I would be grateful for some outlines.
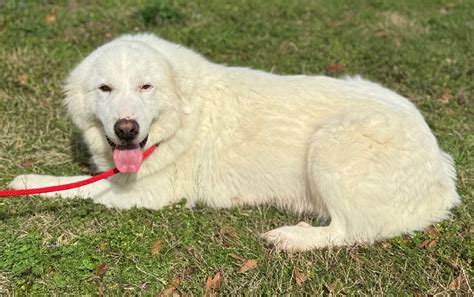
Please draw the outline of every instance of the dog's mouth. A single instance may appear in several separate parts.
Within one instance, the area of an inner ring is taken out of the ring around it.
[[[106,136],[107,141],[112,149],[112,156],[116,167],[120,172],[125,173],[134,173],[138,171],[141,165],[143,158],[143,152],[142,150],[145,146],[148,139],[148,134],[141,142],[137,144],[132,142],[124,142],[117,144],[110,139]]]
[[[110,139],[110,138],[106,136],[106,140],[113,150],[117,149],[126,150],[130,149],[134,149],[138,147],[142,150],[145,146],[148,139],[148,134],[138,145],[132,142],[117,144]]]

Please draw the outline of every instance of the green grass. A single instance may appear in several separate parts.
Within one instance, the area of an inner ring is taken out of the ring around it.
[[[420,108],[444,149],[454,156],[458,172],[458,188],[464,202],[453,211],[453,219],[437,224],[434,228],[370,245],[319,250],[300,254],[279,253],[258,238],[258,233],[281,225],[297,223],[302,218],[270,207],[247,209],[215,210],[204,206],[191,210],[178,205],[159,211],[110,209],[81,200],[44,199],[35,197],[7,198],[0,200],[0,294],[64,295],[93,294],[120,295],[155,294],[170,286],[176,276],[181,280],[174,293],[202,295],[207,278],[221,271],[221,282],[215,291],[223,297],[230,294],[301,295],[326,293],[345,294],[472,294],[474,232],[472,220],[474,193],[474,1],[328,1],[318,0],[296,1],[183,1],[107,0],[95,1],[0,1],[0,170],[0,186],[4,186],[16,175],[26,173],[76,175],[88,170],[86,150],[78,139],[78,132],[67,118],[62,104],[62,82],[68,71],[95,47],[123,33],[149,31],[190,47],[219,63],[247,66],[277,73],[335,74],[328,70],[328,64],[344,65],[340,74],[359,74],[385,85],[408,97]],[[248,259],[258,259],[258,268],[243,273],[238,272],[241,262],[233,254]],[[295,269],[307,280],[299,288],[295,278]],[[158,239],[162,247],[157,255],[152,255],[151,248]],[[98,271],[99,264],[106,264],[107,270]]]

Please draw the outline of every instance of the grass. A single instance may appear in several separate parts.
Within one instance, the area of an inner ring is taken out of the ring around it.
[[[457,164],[459,192],[464,202],[453,211],[453,218],[427,230],[370,245],[327,249],[298,254],[279,253],[257,238],[260,232],[286,224],[295,224],[303,218],[270,207],[215,210],[202,206],[189,211],[180,204],[159,211],[109,209],[82,200],[42,199],[35,197],[7,198],[0,200],[0,294],[30,295],[119,295],[156,294],[166,289],[182,295],[199,295],[205,293],[207,279],[220,271],[220,281],[213,290],[220,295],[263,294],[267,295],[362,294],[472,294],[473,261],[474,139],[474,2],[457,0],[447,1],[325,1],[321,0],[293,1],[240,1],[236,2],[167,0],[161,1],[95,1],[0,1],[0,186],[5,186],[14,176],[24,173],[75,175],[88,171],[86,150],[78,139],[78,132],[67,118],[62,104],[62,82],[68,71],[95,47],[122,33],[148,31],[193,48],[214,61],[231,65],[242,65],[274,72],[337,75],[357,73],[387,86],[410,98],[421,110],[445,150],[452,154]],[[257,259],[257,267],[244,273],[238,271],[245,259]]]

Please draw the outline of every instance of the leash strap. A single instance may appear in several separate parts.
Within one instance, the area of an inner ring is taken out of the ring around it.
[[[60,185],[46,187],[26,189],[14,190],[0,190],[0,197],[22,196],[61,191],[77,188],[93,183],[100,180],[105,179],[116,174],[121,172],[116,168],[110,170],[91,177],[81,181]],[[152,146],[146,150],[143,154],[144,159],[148,157],[155,150],[157,146]]]

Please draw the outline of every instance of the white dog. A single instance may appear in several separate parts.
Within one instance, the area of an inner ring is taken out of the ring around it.
[[[185,197],[190,207],[200,200],[212,207],[220,208],[244,205],[270,204],[301,213],[311,213],[331,221],[327,226],[313,227],[303,222],[269,231],[262,236],[282,249],[301,250],[375,240],[421,229],[448,217],[450,209],[460,201],[455,186],[455,171],[451,157],[440,150],[437,141],[415,106],[400,95],[359,77],[338,79],[321,76],[280,76],[250,69],[217,65],[190,50],[152,35],[125,35],[95,50],[76,67],[67,79],[65,104],[73,121],[82,131],[97,170],[104,171],[115,166],[124,173],[80,189],[61,192],[60,196],[88,198],[107,207],[160,209]],[[53,185],[81,180],[87,176],[61,177],[37,175],[20,175],[9,186],[15,189]],[[142,161],[142,150],[157,144],[159,148],[147,159]]]

